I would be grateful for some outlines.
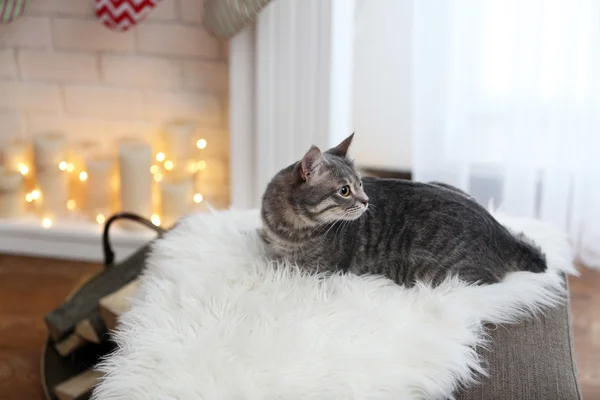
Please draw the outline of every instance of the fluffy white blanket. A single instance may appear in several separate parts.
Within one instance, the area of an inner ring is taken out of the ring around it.
[[[148,260],[148,267],[131,309],[123,316],[116,338],[120,348],[100,366],[106,375],[94,392],[93,399],[287,399],[319,400],[340,399],[441,399],[450,397],[459,383],[467,383],[483,371],[475,348],[485,343],[484,322],[508,323],[559,301],[565,295],[560,272],[575,273],[567,240],[561,233],[537,221],[496,216],[500,221],[513,230],[523,232],[537,242],[547,254],[549,271],[543,274],[520,272],[511,274],[501,283],[483,287],[469,286],[455,280],[449,280],[435,290],[427,287],[402,288],[381,277],[334,276],[330,277],[306,276],[291,266],[277,270],[263,259],[262,247],[255,233],[259,221],[258,212],[227,211],[209,215],[193,215],[157,242]]]

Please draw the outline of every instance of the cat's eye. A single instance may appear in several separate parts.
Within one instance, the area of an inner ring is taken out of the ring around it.
[[[339,189],[339,194],[343,197],[348,197],[350,194],[350,188],[347,184]]]

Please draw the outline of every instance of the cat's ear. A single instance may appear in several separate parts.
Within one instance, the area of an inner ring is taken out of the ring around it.
[[[347,157],[348,150],[352,142],[354,134],[354,131],[352,134],[339,144],[328,151],[332,153],[339,155],[343,157]]]
[[[323,161],[323,156],[319,148],[313,145],[306,153],[296,167],[296,174],[299,179],[304,181],[308,181],[312,177],[313,177],[322,161]]]

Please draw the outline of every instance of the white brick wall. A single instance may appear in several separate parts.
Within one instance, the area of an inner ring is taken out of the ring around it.
[[[142,110],[141,95],[139,91],[109,87],[85,86],[64,86],[64,108],[67,113],[75,116],[82,117],[89,116],[109,119],[114,118],[125,118],[138,119],[142,117]]]
[[[102,60],[102,68],[105,82],[116,86],[140,88],[178,89],[181,85],[182,74],[180,72],[180,67],[172,61],[156,57],[136,57],[116,55],[106,55]]]
[[[12,49],[0,49],[0,78],[9,78],[17,76],[17,70],[14,55]]]
[[[180,7],[183,20],[187,22],[199,23],[202,19],[202,2],[195,0],[180,0]]]
[[[136,135],[154,138],[163,122],[168,118],[187,117],[198,121],[201,135],[206,132],[212,156],[226,160],[228,139],[226,116],[228,96],[228,69],[225,46],[208,35],[201,27],[201,0],[162,0],[146,19],[127,33],[113,32],[101,24],[94,15],[91,1],[77,0],[36,0],[31,3],[24,16],[9,25],[0,25],[0,145],[5,138],[17,136],[29,137],[46,130],[61,129],[73,140],[89,138],[97,140],[104,149],[111,149],[114,139],[123,135]]]
[[[121,32],[111,31],[96,20],[92,19],[56,18],[52,22],[52,37],[54,45],[59,49],[77,50],[82,51],[111,51],[120,52],[124,51],[129,52],[135,50],[134,35],[135,31]]]
[[[153,54],[189,56],[198,56],[210,59],[216,58],[218,53],[217,43],[204,30],[197,26],[191,26],[168,24],[157,22],[147,22],[139,27],[136,31],[137,42],[140,50]]]
[[[49,84],[11,81],[0,81],[0,110],[19,113],[24,112],[57,113],[61,111],[61,104],[58,86]]]
[[[7,25],[0,25],[0,46],[31,48],[47,48],[51,46],[50,23],[50,19],[46,17],[23,15],[18,22]]]
[[[17,61],[21,76],[24,80],[39,81],[80,82],[99,82],[100,76],[97,64],[97,57],[92,54],[62,53],[34,50],[18,50]]]

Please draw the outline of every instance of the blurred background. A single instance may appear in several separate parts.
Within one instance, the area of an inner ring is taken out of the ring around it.
[[[297,160],[313,143],[326,149],[356,131],[351,154],[365,173],[378,176],[450,183],[470,193],[484,205],[493,204],[514,215],[540,218],[567,232],[584,278],[571,280],[571,297],[580,381],[586,397],[600,395],[600,169],[597,153],[600,142],[600,0],[256,0],[252,1],[186,0],[0,0],[0,297],[0,398],[41,398],[39,359],[47,331],[42,318],[84,279],[99,272],[104,258],[101,237],[106,221],[117,212],[128,211],[144,217],[156,227],[168,228],[186,214],[217,209],[258,207],[265,186],[275,172]],[[118,221],[110,235],[118,262],[128,259],[157,235],[146,226]]]

